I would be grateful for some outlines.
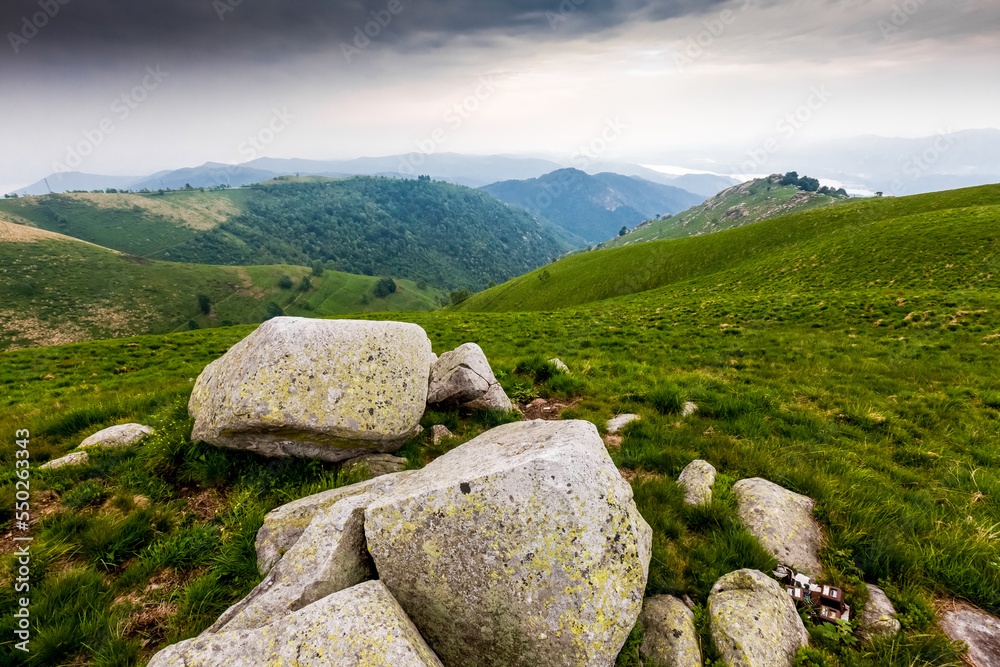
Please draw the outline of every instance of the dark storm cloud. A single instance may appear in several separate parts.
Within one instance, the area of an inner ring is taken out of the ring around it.
[[[0,8],[0,28],[11,48],[5,48],[8,57],[13,51],[73,59],[120,58],[131,53],[170,53],[195,57],[244,54],[257,60],[328,50],[353,39],[356,29],[380,18],[379,42],[402,49],[432,48],[449,44],[457,37],[533,36],[544,40],[568,38],[602,31],[635,21],[655,21],[708,10],[726,0],[282,0],[145,0],[139,3],[110,0],[7,0]]]

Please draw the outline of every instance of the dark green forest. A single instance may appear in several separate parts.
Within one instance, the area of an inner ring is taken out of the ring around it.
[[[229,265],[282,264],[310,265],[317,260],[344,272],[368,275],[385,275],[425,282],[444,288],[484,289],[490,281],[501,282],[550,262],[571,248],[551,227],[544,226],[527,213],[507,205],[482,192],[441,182],[373,177],[356,177],[322,182],[267,184],[255,187],[244,212],[185,243],[175,246],[157,257],[174,261]]]

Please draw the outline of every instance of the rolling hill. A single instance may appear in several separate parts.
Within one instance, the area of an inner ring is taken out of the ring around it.
[[[326,270],[321,277],[314,276],[309,268],[285,265],[232,267],[154,261],[121,253],[41,229],[0,221],[0,292],[6,296],[0,310],[0,350],[60,344],[106,338],[253,323],[275,314],[278,307],[287,315],[326,316],[393,310],[428,310],[437,307],[438,290],[398,279],[396,292],[377,299],[373,290],[379,279]],[[292,288],[281,289],[282,276],[291,278]],[[199,295],[207,297],[207,312],[202,312]]]
[[[705,236],[636,244],[574,255],[471,297],[459,307],[471,311],[551,310],[669,286],[695,291],[784,292],[821,287],[832,289],[883,290],[932,285],[936,288],[996,285],[1000,277],[1000,184],[901,198],[855,200],[837,205],[804,211]]]
[[[599,244],[598,248],[609,248],[641,242],[706,234],[749,224],[766,219],[841,202],[847,199],[846,193],[825,193],[805,191],[795,185],[781,185],[782,175],[773,175],[767,178],[752,180],[726,189],[710,197],[703,203],[676,215],[645,221],[624,235]]]
[[[577,169],[562,169],[538,178],[522,181],[504,181],[481,188],[501,200],[520,207],[548,220],[591,245],[614,237],[623,226],[632,226],[655,215],[675,213],[703,201],[702,197],[672,186],[655,183],[638,178],[609,173],[590,175]]]
[[[523,212],[474,189],[438,182],[367,177],[302,180],[293,177],[248,189],[201,192],[196,190],[153,194],[63,194],[0,200],[0,214],[15,222],[22,222],[144,258],[205,264],[240,265],[292,264],[310,266],[314,261],[333,262],[337,269],[353,274],[384,275],[426,282],[440,288],[481,288],[491,281],[502,281],[550,261],[572,247],[560,233]]]

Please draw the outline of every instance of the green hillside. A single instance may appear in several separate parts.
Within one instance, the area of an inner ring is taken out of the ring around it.
[[[1000,186],[995,185],[900,198],[868,199],[797,213],[706,236],[640,244],[574,255],[471,297],[459,307],[471,311],[553,310],[672,285],[690,291],[723,290],[741,293],[791,291],[816,288],[869,290],[960,287],[997,283],[1000,273],[989,266],[1000,250]]]
[[[29,225],[76,238],[134,255],[145,257],[161,255],[169,248],[193,240],[202,232],[211,229],[243,211],[251,190],[205,191],[167,191],[161,194],[93,193],[73,193],[0,200],[0,219]]]
[[[795,185],[781,185],[782,176],[773,175],[767,178],[753,180],[727,189],[711,197],[702,204],[675,215],[645,221],[624,235],[597,245],[597,249],[611,248],[643,242],[687,237],[707,234],[746,225],[767,219],[842,202],[848,199],[846,194],[806,191]]]
[[[148,333],[165,333],[195,326],[208,327],[263,321],[275,304],[290,315],[332,316],[356,312],[433,309],[437,306],[438,290],[399,279],[396,292],[377,299],[373,291],[378,278],[325,270],[322,277],[313,276],[310,268],[285,265],[230,267],[152,261],[26,227],[0,222],[0,291],[6,296],[0,308],[0,349],[47,345]],[[283,275],[293,280],[290,290],[279,287]],[[199,295],[208,296],[208,314],[202,312]],[[304,277],[311,285],[303,291]]]
[[[27,224],[149,259],[215,265],[256,265],[332,263],[337,270],[371,276],[390,275],[452,289],[481,289],[491,281],[500,282],[551,261],[572,247],[559,232],[536,221],[527,213],[474,189],[438,182],[356,176],[348,179],[284,178],[246,189],[210,192],[190,191],[144,194],[72,194],[31,197],[0,201],[0,220]]]

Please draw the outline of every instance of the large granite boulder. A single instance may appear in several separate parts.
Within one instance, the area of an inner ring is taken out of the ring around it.
[[[940,625],[951,640],[965,642],[969,648],[968,657],[976,667],[1000,667],[1000,619],[979,610],[964,606],[944,612],[940,620]]]
[[[707,505],[712,503],[712,488],[715,482],[717,472],[714,466],[703,460],[695,460],[685,467],[678,478],[678,482],[685,490],[684,504],[695,505]]]
[[[643,629],[643,640],[638,651],[645,667],[700,667],[703,663],[692,611],[680,599],[667,595],[646,598],[639,618]]]
[[[391,489],[401,478],[415,473],[413,470],[379,477],[368,481],[327,491],[302,498],[277,508],[266,515],[263,525],[257,534],[255,544],[258,568],[262,575],[266,575],[283,554],[292,548],[300,538],[315,516],[329,509],[343,499],[364,494],[382,494]]]
[[[425,409],[431,344],[422,328],[405,323],[289,318],[272,318],[206,368],[197,380],[189,404],[189,413],[196,419],[191,439],[275,457],[300,456],[339,462],[370,453],[391,453],[398,450],[417,426]]]
[[[101,447],[124,447],[136,444],[152,434],[152,428],[139,424],[123,424],[110,427],[100,431],[88,437],[80,444],[80,448]]]
[[[471,655],[484,667],[569,665],[612,666],[639,614],[650,561],[651,529],[637,512],[629,485],[621,478],[592,423],[580,421],[535,421],[504,424],[440,457],[367,506],[365,524],[366,539],[379,576],[446,666],[468,665]]]
[[[895,617],[896,612],[893,605],[882,589],[872,584],[868,584],[869,600],[861,614],[860,623],[860,634],[867,639],[873,639],[877,637],[888,637],[897,634],[901,628],[901,624]]]
[[[816,502],[805,496],[794,493],[764,479],[754,478],[739,481],[732,487],[738,501],[738,516],[743,524],[781,563],[814,577],[821,576],[822,568],[818,555],[823,540],[819,526],[811,514]]]
[[[723,576],[713,587],[708,602],[713,640],[725,663],[731,667],[792,667],[798,649],[808,644],[808,634],[791,598],[777,581],[756,570],[740,570]]]
[[[379,581],[370,581],[328,596],[270,625],[250,630],[237,630],[215,634],[208,634],[173,645],[157,653],[149,663],[149,667],[272,667],[276,665],[328,665],[332,667],[441,667],[441,663],[433,653],[395,600]]]
[[[315,516],[294,546],[270,570],[265,579],[241,601],[227,610],[207,632],[212,633],[255,628],[271,624],[296,611],[331,594],[376,578],[364,536],[364,510],[374,496],[363,494],[344,499]]]

